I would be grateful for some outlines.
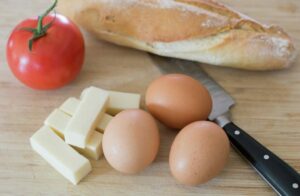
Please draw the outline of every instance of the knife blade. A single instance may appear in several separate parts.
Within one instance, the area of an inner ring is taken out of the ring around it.
[[[207,74],[203,70],[199,64],[194,62],[170,58],[162,57],[150,54],[149,54],[154,63],[159,69],[162,74],[177,73],[188,75],[201,82],[209,91],[213,101],[212,111],[208,118],[221,126],[226,133],[232,145],[251,165],[258,173],[275,191],[278,195],[299,196],[300,194],[300,176],[298,172],[272,152],[232,122],[229,118],[229,110],[235,103],[232,97],[217,83]]]

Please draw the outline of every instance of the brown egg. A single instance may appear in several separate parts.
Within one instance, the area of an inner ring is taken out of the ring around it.
[[[230,148],[229,141],[223,129],[214,123],[207,121],[199,121],[192,123],[182,129],[176,137],[171,147],[170,155],[169,160],[169,164],[172,175],[181,183],[187,185],[198,185],[206,182],[216,176],[224,167],[228,159],[229,153]]]
[[[208,91],[201,83],[194,79],[188,76],[180,74],[169,74],[161,77],[153,81],[149,86],[146,93],[146,104],[147,108],[151,114],[163,123],[168,126],[172,128],[176,128],[180,129],[192,122],[200,120],[206,120],[211,111],[212,107],[212,100]]]
[[[107,126],[103,136],[103,151],[107,161],[113,168],[121,172],[131,174],[136,173],[142,170],[148,166],[155,158],[157,154],[159,146],[159,133],[158,128],[154,119],[150,114],[142,110],[136,109],[129,109],[121,112],[114,117]]]

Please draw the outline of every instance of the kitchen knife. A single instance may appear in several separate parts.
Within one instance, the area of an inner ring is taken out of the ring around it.
[[[180,73],[188,75],[200,81],[209,91],[213,101],[213,106],[211,114],[209,116],[209,120],[213,121],[223,128],[230,140],[233,147],[245,158],[246,158],[253,167],[260,175],[279,195],[296,196],[300,196],[300,175],[293,168],[269,150],[232,122],[229,120],[229,109],[235,103],[232,97],[219,85],[203,71],[200,65],[193,62],[176,59],[166,58],[153,55],[150,55],[155,64],[163,74],[174,73]]]

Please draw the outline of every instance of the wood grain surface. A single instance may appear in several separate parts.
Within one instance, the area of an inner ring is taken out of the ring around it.
[[[160,74],[146,53],[98,41],[85,32],[86,56],[84,67],[79,77],[71,84],[58,90],[48,91],[36,91],[23,86],[12,74],[7,66],[5,54],[5,46],[10,32],[15,25],[23,19],[42,13],[50,3],[48,0],[1,0],[0,5],[0,121],[0,195],[167,195],[276,195],[273,191],[239,155],[232,150],[228,164],[220,175],[206,184],[196,187],[189,187],[178,184],[170,174],[168,164],[168,156],[171,143],[177,133],[160,125],[161,131],[161,147],[157,158],[151,166],[137,175],[123,175],[112,169],[103,157],[100,161],[92,161],[93,171],[79,185],[74,186],[59,174],[31,149],[29,142],[30,136],[40,127],[47,116],[54,108],[59,106],[67,97],[78,96],[83,88],[93,85],[108,89],[131,92],[145,93],[147,85]],[[232,117],[236,123],[294,167],[300,172],[300,57],[290,69],[279,71],[257,72],[244,71],[203,65],[206,71],[228,91],[232,94],[237,103],[232,110]],[[280,25],[294,38],[297,48],[300,49],[300,0],[253,0],[249,1],[239,0],[223,0],[228,4],[240,11],[266,23],[271,23]]]

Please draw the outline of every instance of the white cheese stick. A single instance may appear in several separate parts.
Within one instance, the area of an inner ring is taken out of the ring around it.
[[[74,147],[76,150],[85,156],[89,158],[91,158],[97,161],[102,154],[102,138],[103,134],[95,131],[94,130],[91,136],[88,140],[85,148],[84,149],[76,147]],[[44,124],[50,127],[63,139],[64,139],[64,135],[65,129],[67,124],[71,118],[72,117],[68,115],[62,111],[58,109],[56,109],[45,119]]]
[[[140,108],[140,102],[141,98],[140,94],[130,93],[121,92],[113,91],[108,91],[109,93],[109,100],[106,112],[112,115],[115,115],[121,111],[127,109],[136,109]],[[87,88],[82,91],[81,98],[83,98],[89,88],[97,88],[95,87],[91,87]]]
[[[140,102],[141,96],[138,94],[131,93],[117,92],[113,91],[109,91],[109,102],[108,104],[107,113],[114,115],[118,113],[123,110],[128,109],[136,109],[140,108]]]
[[[87,157],[91,158],[95,160],[99,160],[100,157],[103,153],[102,146],[102,142],[103,134],[100,133],[96,131],[94,131],[88,141],[86,148],[84,149],[76,147],[74,148],[83,155]]]
[[[30,142],[33,149],[41,156],[53,167],[62,175],[74,184],[76,184],[92,170],[91,165],[88,159],[87,159],[81,155],[68,145],[47,126],[43,126],[30,138]]]
[[[101,118],[104,114],[108,100],[108,92],[97,88],[89,88],[86,92],[85,96],[83,97],[70,121],[68,123],[65,130],[65,139],[66,143],[82,148],[86,148],[87,141],[91,135],[92,131],[94,131]]]
[[[45,119],[44,124],[53,129],[57,135],[63,139],[64,139],[64,132],[67,124],[71,118],[70,116],[63,112],[58,109],[56,109],[52,111],[49,116]]]
[[[113,116],[110,115],[105,113],[101,119],[99,123],[96,128],[96,130],[97,130],[103,133],[105,130],[110,121],[112,120]]]
[[[58,108],[61,110],[71,116],[73,116],[80,102],[80,100],[74,97],[71,97],[69,98],[63,102],[63,104]]]
[[[72,97],[71,97],[64,101],[64,103],[58,108],[61,110],[71,116],[73,116],[80,102],[80,100],[76,98]],[[101,132],[103,133],[106,127],[110,121],[110,120],[114,117],[110,115],[106,113],[105,113],[100,120],[96,127],[96,130]]]

